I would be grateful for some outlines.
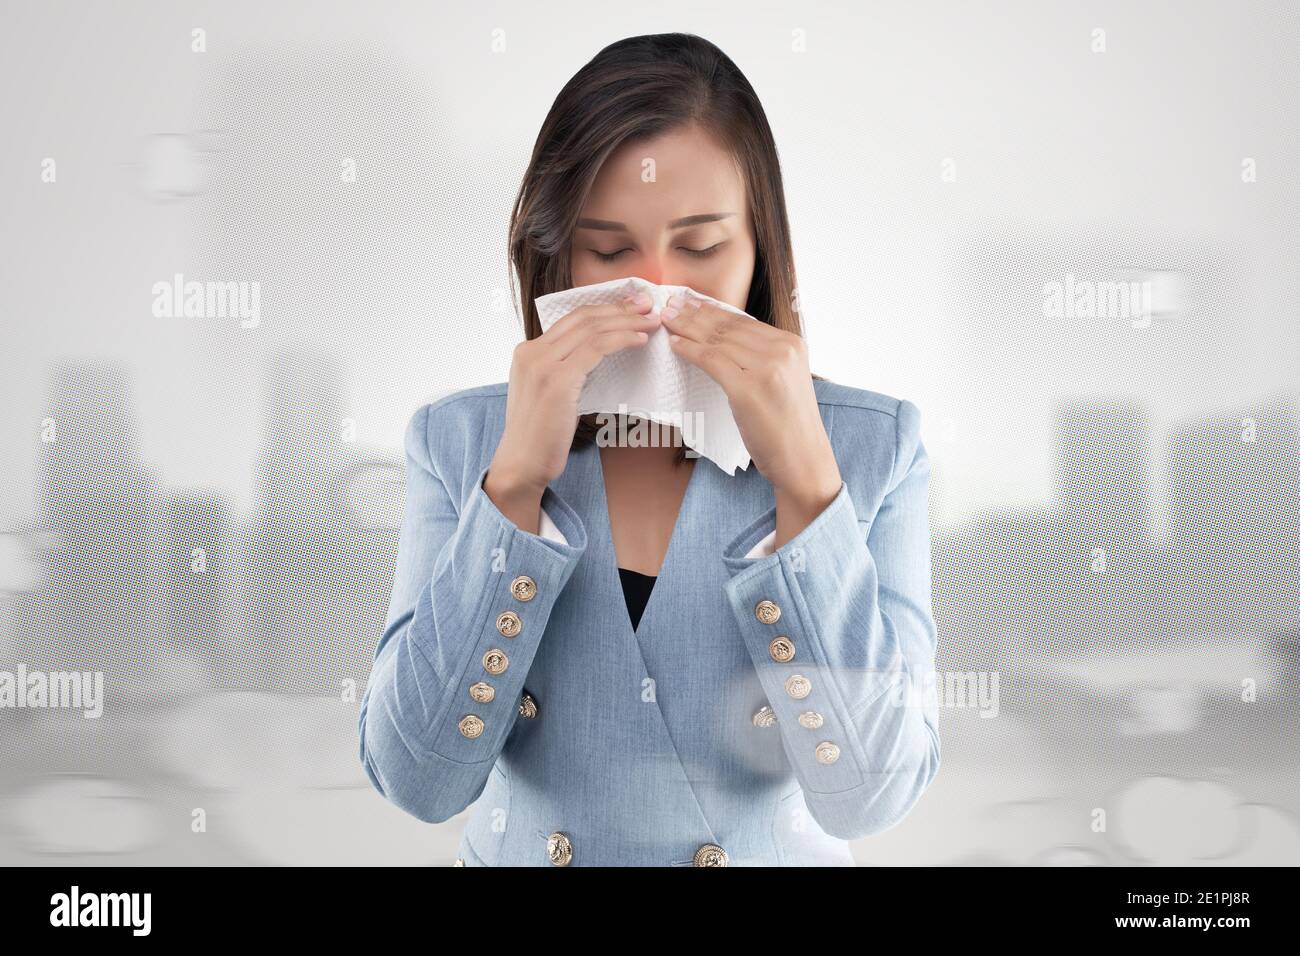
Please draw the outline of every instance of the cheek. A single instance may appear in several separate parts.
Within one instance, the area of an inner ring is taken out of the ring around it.
[[[630,257],[626,256],[612,263],[603,263],[588,252],[577,252],[570,256],[570,274],[573,287],[596,284],[631,274],[625,262]]]
[[[575,287],[592,283],[586,281],[589,274],[587,265],[581,256],[575,252],[570,254],[569,259],[569,269],[571,280],[571,285]]]
[[[697,290],[741,309],[746,305],[754,267],[754,255],[751,248],[733,248],[711,258],[700,262],[694,274],[697,278],[690,284]]]

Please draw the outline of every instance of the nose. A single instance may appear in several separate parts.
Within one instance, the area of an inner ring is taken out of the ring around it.
[[[648,257],[637,271],[638,276],[646,281],[656,285],[665,284],[663,277],[665,272],[662,261],[655,257]]]
[[[663,258],[658,255],[647,255],[636,269],[635,274],[646,281],[658,285],[687,285],[686,277],[680,274],[674,263],[665,262]]]

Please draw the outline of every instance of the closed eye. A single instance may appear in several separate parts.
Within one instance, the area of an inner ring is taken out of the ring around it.
[[[679,247],[685,254],[697,258],[706,258],[716,253],[716,252],[724,242],[719,242],[710,247],[701,250]],[[619,258],[624,252],[631,251],[625,248],[611,253],[603,253],[597,250],[591,250],[596,257],[603,262],[612,262]]]
[[[694,257],[703,258],[713,255],[719,249],[723,242],[719,242],[708,248],[701,250],[695,250],[682,247],[682,251]]]

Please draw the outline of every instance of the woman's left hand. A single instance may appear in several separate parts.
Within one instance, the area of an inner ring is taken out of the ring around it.
[[[747,316],[734,314],[700,299],[690,298],[674,313],[672,298],[661,314],[674,353],[709,374],[725,392],[743,440],[758,469],[775,488],[778,510],[778,543],[782,543],[823,510],[837,496],[842,480],[820,413],[803,338]],[[781,521],[783,504],[791,521]]]

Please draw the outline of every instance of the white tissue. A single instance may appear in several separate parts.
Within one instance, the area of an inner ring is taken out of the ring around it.
[[[627,348],[606,356],[589,374],[579,399],[578,415],[595,412],[620,413],[680,427],[683,443],[731,475],[747,467],[752,458],[745,446],[724,391],[709,374],[674,354],[668,341],[669,331],[661,325],[644,345]],[[651,312],[660,312],[674,293],[683,292],[745,317],[744,311],[684,286],[657,285],[636,277],[629,277],[574,288],[538,297],[535,302],[543,332],[579,306],[620,302],[626,295],[644,291],[653,298]]]

